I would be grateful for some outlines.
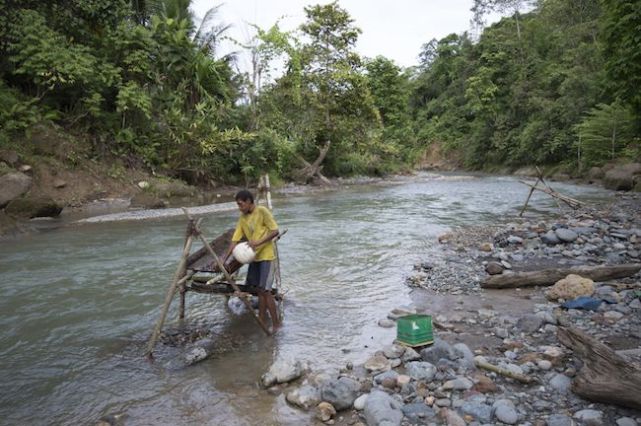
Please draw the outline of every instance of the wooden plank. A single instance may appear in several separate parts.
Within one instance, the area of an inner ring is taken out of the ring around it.
[[[218,272],[222,272],[209,252],[207,248],[204,246],[198,250],[191,254],[187,259],[187,269],[195,271]],[[219,258],[223,258],[230,244],[234,229],[231,228],[212,240],[209,244]],[[226,266],[227,271],[231,274],[237,271],[242,265],[234,259],[232,257]]]

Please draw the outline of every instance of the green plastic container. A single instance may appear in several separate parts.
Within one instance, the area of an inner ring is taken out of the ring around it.
[[[397,341],[404,345],[412,347],[428,345],[433,343],[432,318],[430,315],[413,314],[398,318],[397,323]]]

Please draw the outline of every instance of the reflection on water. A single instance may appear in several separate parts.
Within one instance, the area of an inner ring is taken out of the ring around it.
[[[257,381],[276,358],[287,357],[309,361],[316,370],[338,368],[346,361],[362,362],[377,346],[392,341],[394,330],[381,329],[375,325],[390,309],[410,303],[403,280],[415,263],[429,258],[438,236],[451,227],[485,224],[514,219],[527,195],[527,188],[512,178],[422,175],[379,184],[354,186],[337,191],[274,198],[275,215],[281,227],[289,230],[279,246],[282,259],[282,273],[287,302],[284,329],[274,338],[265,337],[248,314],[235,315],[225,306],[223,297],[187,294],[187,321],[209,329],[220,349],[213,358],[184,369],[177,361],[183,355],[181,349],[158,345],[158,362],[148,365],[141,356],[181,253],[185,222],[182,217],[155,217],[147,220],[93,223],[58,229],[0,245],[0,273],[3,297],[0,301],[0,387],[0,415],[9,424],[86,424],[108,413],[126,412],[129,424],[223,424],[244,425],[305,423],[308,416],[286,405],[283,395],[276,397],[258,389]],[[238,213],[206,210],[203,228],[209,239],[234,225]],[[558,183],[554,188],[572,197],[584,199],[609,197],[607,191]],[[529,216],[557,208],[554,202],[544,194],[533,194]],[[174,305],[168,318],[177,318]]]

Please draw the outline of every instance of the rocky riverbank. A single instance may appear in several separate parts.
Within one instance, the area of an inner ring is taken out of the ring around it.
[[[284,393],[289,404],[314,413],[318,423],[360,425],[488,425],[515,424],[545,426],[580,425],[615,425],[624,426],[641,424],[641,410],[621,407],[598,399],[589,401],[574,393],[572,383],[585,367],[583,359],[559,341],[558,332],[565,326],[575,327],[608,346],[630,366],[641,370],[641,274],[622,279],[595,283],[588,279],[572,278],[549,288],[530,288],[507,290],[485,290],[479,284],[490,274],[508,274],[512,271],[528,271],[560,266],[638,263],[641,249],[641,196],[621,195],[614,204],[569,212],[549,221],[520,220],[500,227],[461,230],[441,237],[442,256],[417,265],[406,281],[413,289],[414,308],[393,310],[378,322],[380,327],[393,327],[400,316],[415,312],[429,314],[433,317],[435,340],[433,345],[413,349],[391,343],[378,349],[363,365],[346,364],[342,370],[332,373],[322,372],[322,366],[308,366],[293,362],[278,362],[262,377],[262,383],[272,394]],[[591,303],[563,306],[580,296]]]

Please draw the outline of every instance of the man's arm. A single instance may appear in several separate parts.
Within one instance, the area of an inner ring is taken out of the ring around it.
[[[255,250],[256,250],[256,248],[278,236],[279,232],[277,228],[276,230],[270,231],[266,236],[259,240],[249,241],[248,243],[251,248]]]
[[[223,259],[222,258],[222,262],[224,265],[227,261],[229,257],[238,243],[239,242],[236,242],[232,241],[229,246]]]

